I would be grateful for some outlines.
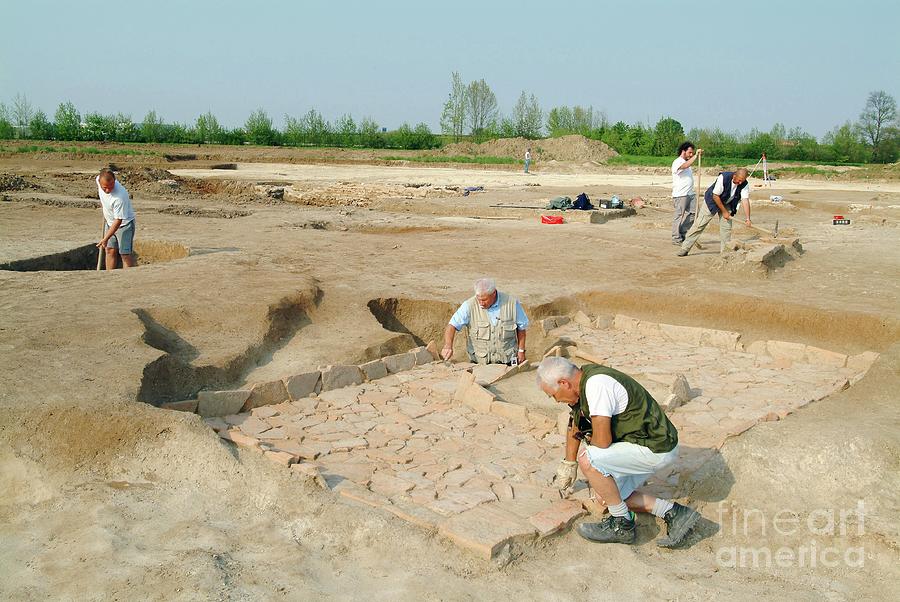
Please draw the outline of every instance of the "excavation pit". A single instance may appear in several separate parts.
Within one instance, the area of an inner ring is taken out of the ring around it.
[[[0,270],[24,272],[45,271],[82,271],[97,270],[98,249],[95,243],[91,243],[66,251],[0,264]],[[190,249],[177,243],[148,240],[135,240],[133,252],[139,267],[146,265],[167,262],[190,256]]]
[[[438,341],[442,340],[444,329],[457,306],[447,302],[401,298],[377,298],[369,301],[367,305],[372,314],[385,329],[396,333],[409,334],[417,344],[423,345],[432,340]]]
[[[508,553],[511,547],[532,543],[563,531],[588,512],[602,512],[582,481],[567,498],[551,482],[563,452],[568,409],[540,396],[529,368],[440,363],[423,348],[356,366],[336,366],[259,385],[242,392],[201,392],[199,402],[184,402],[183,410],[196,408],[221,438],[258,453],[335,493],[436,532],[488,560]],[[851,356],[799,343],[760,340],[744,346],[740,333],[641,321],[623,315],[595,320],[577,315],[547,334],[574,343],[559,349],[578,363],[596,360],[634,375],[666,407],[669,418],[679,429],[680,460],[653,476],[643,489],[660,497],[709,501],[726,497],[732,481],[718,453],[725,441],[762,422],[779,420],[807,404],[847,388],[863,376],[878,355],[871,352]],[[689,401],[677,406],[668,395],[677,375],[685,375],[691,386]],[[230,415],[209,415],[213,403],[233,403]],[[393,306],[391,314],[401,318],[407,314]]]

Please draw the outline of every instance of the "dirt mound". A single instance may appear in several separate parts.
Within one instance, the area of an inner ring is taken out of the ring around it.
[[[52,207],[72,208],[87,209],[99,209],[99,201],[73,201],[61,199],[30,197],[17,197],[10,199],[11,198],[4,199],[19,202],[25,202]]]
[[[140,168],[134,168],[124,169],[117,172],[117,177],[121,182],[127,186],[132,186],[149,183],[154,183],[162,180],[171,181],[178,181],[179,179],[168,171],[160,169],[148,167],[142,167]]]
[[[447,156],[462,155],[516,157],[522,157],[527,148],[531,148],[536,161],[552,161],[584,163],[589,162],[604,163],[611,157],[619,154],[602,142],[586,138],[580,135],[570,135],[561,137],[537,140],[530,140],[520,137],[491,140],[480,144],[468,142],[455,143],[442,148],[439,154]]]
[[[252,215],[252,211],[223,209],[204,209],[192,206],[169,205],[160,209],[156,209],[157,213],[175,215],[181,215],[195,217],[204,217],[230,219]]]
[[[34,183],[30,183],[19,175],[5,173],[0,175],[0,191],[17,191],[32,188],[39,188]]]
[[[776,244],[772,241],[760,243],[742,243],[734,241],[729,245],[728,252],[714,258],[709,264],[712,270],[744,272],[766,277],[774,270],[783,267],[789,262],[800,257],[804,251],[798,239],[786,241],[782,244]]]

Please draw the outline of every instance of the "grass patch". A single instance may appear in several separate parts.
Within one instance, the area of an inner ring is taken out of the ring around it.
[[[514,165],[522,162],[517,159],[512,157],[480,156],[439,156],[427,155],[425,156],[418,156],[402,157],[392,156],[384,157],[384,160],[393,161],[406,161],[426,163],[457,163],[480,164]]]
[[[9,147],[0,147],[0,152],[23,153],[77,153],[99,155],[154,155],[159,153],[153,151],[149,151],[128,149],[101,149],[94,147],[63,147],[32,145],[27,146]]]
[[[798,166],[794,167],[785,167],[774,170],[770,170],[771,175],[779,176],[788,174],[795,175],[826,176],[825,177],[836,175],[834,171],[820,169],[812,166]]]

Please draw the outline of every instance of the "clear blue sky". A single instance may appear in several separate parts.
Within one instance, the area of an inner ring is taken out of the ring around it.
[[[314,106],[330,120],[349,112],[358,120],[367,115],[388,127],[424,121],[436,130],[452,71],[459,71],[465,81],[484,78],[496,93],[502,112],[508,113],[522,90],[534,93],[545,110],[557,105],[590,105],[606,112],[610,120],[653,122],[665,114],[680,120],[687,130],[698,125],[729,130],[769,129],[776,122],[800,127],[817,136],[859,114],[870,91],[882,89],[900,99],[900,0],[833,1],[669,2],[640,0],[555,2],[458,1],[295,1],[167,0],[123,2],[12,0],[4,3],[0,53],[0,101],[9,104],[18,92],[51,117],[60,101],[72,101],[81,112],[126,113],[139,122],[153,108],[167,121],[193,123],[199,114],[210,109],[224,126],[239,126],[254,109],[262,106],[280,128],[285,114],[298,117]]]

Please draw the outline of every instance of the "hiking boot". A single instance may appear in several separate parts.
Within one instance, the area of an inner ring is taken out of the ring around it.
[[[617,543],[630,544],[634,543],[636,536],[636,530],[634,513],[630,511],[628,517],[620,517],[610,516],[597,523],[581,523],[577,528],[578,533],[584,538],[593,541],[601,543]]]
[[[688,507],[675,503],[672,509],[667,512],[663,518],[666,524],[667,533],[666,537],[657,541],[658,547],[673,548],[680,544],[691,529],[698,522],[701,517],[699,513]]]
[[[676,254],[676,256],[681,257],[683,257],[688,255],[688,250],[686,250],[682,248]]]
[[[683,242],[683,240],[673,240],[672,243],[673,245],[680,246]]]

